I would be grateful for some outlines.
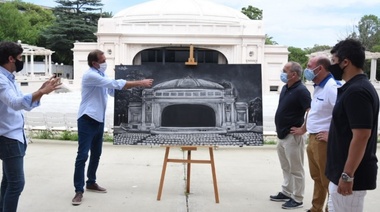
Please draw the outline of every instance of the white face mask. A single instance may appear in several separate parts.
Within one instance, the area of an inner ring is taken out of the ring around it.
[[[100,64],[99,65],[99,71],[104,72],[106,71],[107,67],[107,63],[105,62]]]

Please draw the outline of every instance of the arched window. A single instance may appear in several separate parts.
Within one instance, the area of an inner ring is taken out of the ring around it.
[[[184,63],[188,61],[189,55],[189,48],[183,47],[164,47],[158,48],[147,49],[140,52],[136,56],[133,63],[141,64],[163,63],[161,64],[169,63]],[[227,60],[223,54],[215,50],[206,49],[198,48],[194,48],[194,56],[195,60],[198,64],[201,63],[227,64]],[[136,61],[137,58],[141,58],[141,62],[140,61]]]

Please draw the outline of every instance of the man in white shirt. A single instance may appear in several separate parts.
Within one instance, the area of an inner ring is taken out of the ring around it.
[[[310,109],[306,121],[306,128],[304,128],[309,134],[309,143],[307,147],[307,155],[308,157],[310,174],[314,182],[314,188],[312,202],[312,207],[307,211],[316,212],[322,212],[324,207],[325,201],[328,194],[328,189],[329,181],[325,175],[325,170],[327,155],[327,147],[328,133],[332,116],[332,111],[336,101],[338,84],[328,69],[331,64],[330,60],[326,57],[322,56],[318,56],[310,59],[304,72],[304,75],[307,80],[314,82],[314,91]]]

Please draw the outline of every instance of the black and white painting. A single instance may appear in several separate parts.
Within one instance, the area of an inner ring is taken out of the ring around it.
[[[150,78],[155,80],[151,88],[133,88],[128,90],[116,91],[115,96],[114,127],[114,144],[119,145],[125,144],[132,145],[211,145],[220,146],[225,145],[246,146],[263,145],[262,93],[261,72],[261,64],[234,64],[230,65],[208,64],[201,64],[194,66],[187,66],[183,64],[153,64],[151,65],[121,65],[115,67],[115,79],[138,80]]]

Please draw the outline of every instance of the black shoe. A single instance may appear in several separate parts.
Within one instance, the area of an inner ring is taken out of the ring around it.
[[[291,199],[291,198],[287,196],[281,192],[280,192],[276,195],[270,195],[270,200],[273,201],[281,202],[285,202]]]
[[[294,209],[303,207],[303,202],[301,202],[299,203],[292,199],[290,199],[290,200],[286,202],[283,205],[282,203],[282,208],[285,209]]]

